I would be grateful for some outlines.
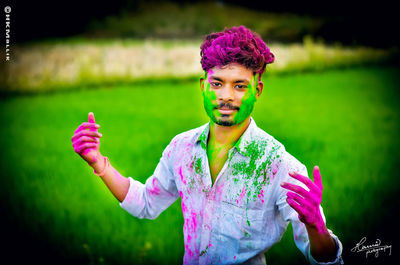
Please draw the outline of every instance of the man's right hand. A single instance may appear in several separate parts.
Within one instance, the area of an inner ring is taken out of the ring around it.
[[[83,122],[75,131],[73,136],[71,140],[73,144],[72,144],[75,151],[78,154],[91,166],[99,160],[102,156],[99,150],[100,141],[100,137],[102,137],[102,134],[98,132],[99,125],[95,123],[94,115],[91,111],[88,115],[88,122]]]

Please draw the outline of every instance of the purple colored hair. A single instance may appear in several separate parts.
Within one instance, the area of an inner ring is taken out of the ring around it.
[[[259,35],[242,25],[238,27],[226,28],[221,32],[215,32],[205,36],[205,40],[201,46],[201,63],[203,70],[207,71],[216,66],[223,66],[235,62],[240,64],[253,71],[253,73],[258,73],[260,76],[264,73],[266,66],[274,61],[274,56]]]

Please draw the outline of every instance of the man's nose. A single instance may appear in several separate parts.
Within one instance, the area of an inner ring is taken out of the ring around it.
[[[234,99],[234,90],[227,86],[223,86],[223,87],[219,89],[218,99],[222,101],[233,101]]]

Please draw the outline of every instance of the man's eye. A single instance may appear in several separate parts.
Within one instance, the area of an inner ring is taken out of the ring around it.
[[[236,87],[240,89],[244,89],[248,86],[244,85],[237,85]]]
[[[215,82],[211,82],[211,85],[214,86],[219,86],[222,84]]]

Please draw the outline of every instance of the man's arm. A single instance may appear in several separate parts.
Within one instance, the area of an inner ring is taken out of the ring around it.
[[[90,112],[88,115],[88,122],[84,122],[76,129],[72,138],[71,139],[74,150],[80,156],[98,173],[99,173],[105,170],[105,173],[101,177],[104,182],[116,198],[121,202],[125,197],[129,189],[129,180],[121,175],[121,174],[110,165],[106,166],[104,158],[101,154],[99,148],[102,134],[98,132],[100,125],[95,123],[94,113]]]
[[[102,172],[105,168],[105,173],[101,177],[101,178],[108,188],[119,202],[123,201],[127,194],[129,189],[130,183],[129,179],[121,175],[109,162],[106,168],[106,161],[101,154],[99,158],[95,163],[89,164],[97,173]]]
[[[324,232],[319,232],[316,228],[306,224],[306,228],[307,230],[310,243],[310,252],[313,258],[315,258],[317,261],[326,262],[335,260],[338,247],[326,228]]]
[[[322,184],[321,177],[318,166],[315,166],[313,172],[314,178],[314,182],[307,177],[293,171],[289,172],[289,176],[299,181],[309,189],[308,191],[301,186],[286,182],[281,183],[282,187],[288,190],[286,202],[298,213],[299,219],[306,227],[310,244],[310,253],[315,260],[319,262],[327,262],[335,260],[338,248],[334,240],[328,231],[321,213],[320,207],[322,196]]]

